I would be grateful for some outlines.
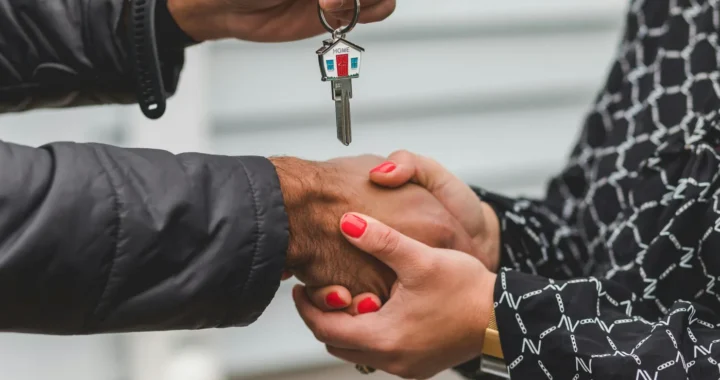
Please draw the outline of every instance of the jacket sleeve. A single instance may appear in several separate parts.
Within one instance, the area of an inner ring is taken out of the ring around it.
[[[0,0],[0,113],[24,111],[37,108],[54,108],[104,104],[126,104],[135,103],[134,83],[127,57],[125,29],[123,19],[124,0],[79,0],[65,1],[43,0]],[[161,69],[168,97],[175,92],[184,62],[184,50],[163,51],[161,58]]]
[[[173,155],[164,151],[145,149],[125,149],[99,144],[56,143],[37,148],[0,143],[0,242],[0,304],[4,305],[0,318],[0,331],[52,334],[75,334],[243,326],[255,321],[272,299],[279,285],[288,243],[288,223],[278,179],[273,164],[261,157],[234,157],[193,154]]]

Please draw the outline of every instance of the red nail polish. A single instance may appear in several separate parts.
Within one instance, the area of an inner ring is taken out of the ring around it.
[[[391,162],[386,162],[382,164],[381,164],[373,169],[372,168],[371,173],[387,173],[391,172],[396,169],[397,165]]]
[[[360,314],[370,313],[379,310],[379,306],[376,304],[372,298],[368,297],[361,301],[357,307],[359,315]]]
[[[354,238],[358,238],[362,236],[365,231],[367,226],[367,222],[361,218],[355,215],[351,214],[347,214],[343,219],[341,224],[341,228],[344,233]]]
[[[338,293],[339,292],[332,292],[326,296],[326,302],[328,306],[335,308],[341,308],[346,306],[346,304],[341,298]]]

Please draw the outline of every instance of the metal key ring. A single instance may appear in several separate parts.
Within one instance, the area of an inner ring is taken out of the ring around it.
[[[360,0],[354,0],[354,15],[349,25],[343,28],[334,29],[328,22],[324,14],[324,10],[320,7],[320,3],[318,0],[318,13],[322,24],[324,28],[335,36],[339,36],[344,35],[350,32],[357,24],[359,20],[360,12]]]

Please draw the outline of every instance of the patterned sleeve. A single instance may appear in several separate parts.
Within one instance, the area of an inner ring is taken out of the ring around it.
[[[494,292],[495,308],[505,361],[513,379],[625,379],[648,380],[720,378],[720,305],[716,280],[720,274],[720,159],[716,147],[720,145],[720,130],[717,118],[687,136],[671,136],[640,164],[629,187],[627,206],[614,208],[601,199],[587,197],[588,201],[575,201],[569,196],[565,203],[552,201],[562,184],[573,183],[566,174],[552,184],[547,201],[506,198],[477,189],[478,194],[496,209],[502,228],[502,268]],[[597,213],[613,211],[615,218],[606,227]],[[465,369],[459,372],[469,378],[484,378]]]

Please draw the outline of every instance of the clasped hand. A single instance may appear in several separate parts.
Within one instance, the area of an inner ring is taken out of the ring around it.
[[[344,360],[373,367],[405,378],[424,379],[478,356],[481,352],[483,340],[493,302],[493,293],[499,254],[497,217],[488,205],[480,201],[470,188],[434,161],[406,152],[399,152],[390,156],[390,161],[380,165],[370,173],[371,181],[386,187],[401,188],[409,181],[427,189],[458,222],[463,231],[471,238],[470,249],[464,251],[434,247],[409,237],[368,215],[351,212],[341,216],[339,229],[348,242],[390,268],[397,275],[388,302],[374,314],[383,301],[372,293],[352,292],[341,285],[318,288],[295,287],[293,294],[299,313],[317,339],[326,344],[329,353]]]

